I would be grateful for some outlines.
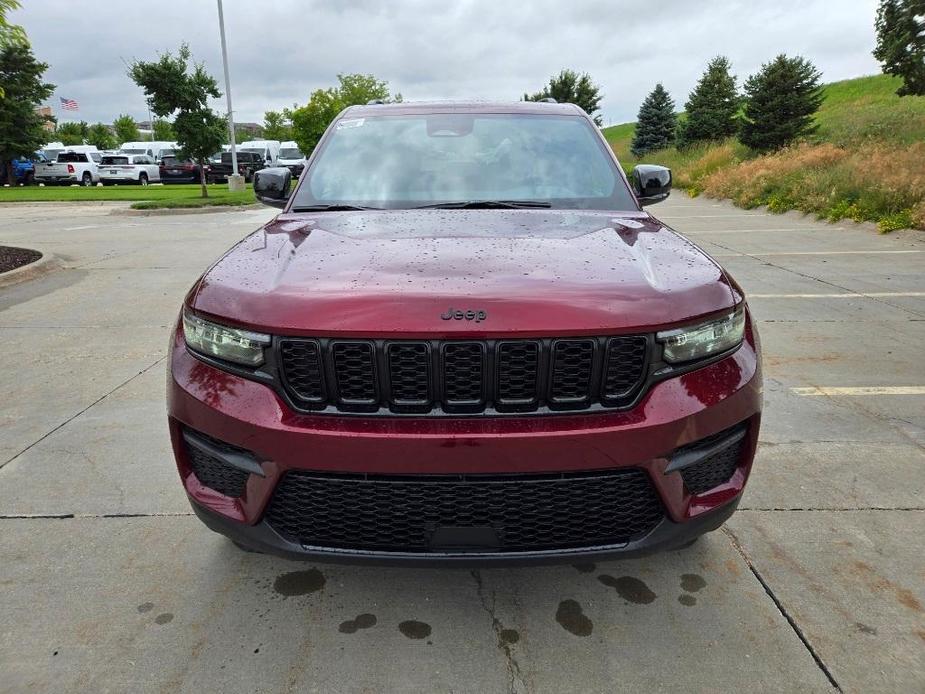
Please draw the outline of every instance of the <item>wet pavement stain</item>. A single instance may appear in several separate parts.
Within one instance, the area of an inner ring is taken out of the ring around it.
[[[698,592],[704,588],[707,584],[704,578],[698,574],[685,573],[681,577],[681,589],[687,592]]]
[[[582,562],[580,563],[573,564],[573,568],[574,568],[581,573],[593,573],[596,569],[596,564],[592,562]]]
[[[274,590],[279,594],[288,597],[305,595],[311,593],[316,592],[322,589],[326,583],[326,579],[322,573],[315,568],[307,570],[291,572],[279,575],[274,582]]]
[[[499,637],[502,643],[506,645],[509,644],[513,644],[517,643],[520,639],[520,635],[518,631],[513,629],[502,629],[500,632]]]
[[[340,633],[349,634],[355,633],[360,629],[366,629],[376,625],[377,619],[375,615],[366,613],[357,616],[355,619],[345,621],[340,624],[338,629]]]
[[[698,602],[694,596],[687,594],[683,594],[678,597],[678,602],[683,605],[689,607],[694,605]]]
[[[423,639],[430,636],[432,630],[430,625],[426,623],[414,620],[407,620],[400,623],[398,627],[400,632],[409,639]]]
[[[657,595],[641,580],[630,576],[623,576],[616,578],[606,574],[598,575],[598,580],[604,585],[615,589],[620,596],[629,602],[636,604],[650,604],[656,599]]]
[[[581,605],[574,600],[568,600],[560,602],[556,614],[556,621],[567,631],[577,636],[586,637],[590,635],[593,631],[593,622],[583,612]]]
[[[171,613],[160,613],[154,620],[156,624],[160,625],[164,625],[170,622],[174,619],[174,615]]]
[[[137,606],[138,613],[146,613],[152,610],[155,604],[151,602],[146,602]]]

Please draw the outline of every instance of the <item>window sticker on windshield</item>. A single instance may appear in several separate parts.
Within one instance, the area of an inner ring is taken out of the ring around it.
[[[337,125],[337,129],[352,128],[363,127],[366,118],[358,118],[356,119],[348,119],[340,121]]]

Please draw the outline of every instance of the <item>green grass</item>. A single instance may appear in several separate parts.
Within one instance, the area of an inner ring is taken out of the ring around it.
[[[236,206],[254,203],[255,199],[252,189],[233,193],[229,192],[226,184],[214,184],[208,186],[209,198],[202,199],[200,185],[186,184],[172,184],[171,185],[86,187],[75,186],[29,186],[0,188],[0,203],[60,201],[70,202],[93,201],[132,201],[132,208],[141,209],[196,207],[220,205],[229,205]]]
[[[761,157],[732,138],[723,142],[706,143],[683,150],[672,148],[650,153],[640,160],[629,152],[635,126],[632,122],[605,128],[602,132],[627,172],[640,162],[661,164],[672,169],[676,185],[694,195],[704,193],[713,197],[729,197],[737,204],[748,207],[766,204],[772,212],[800,209],[834,221],[844,218],[876,222],[883,232],[905,227],[925,228],[925,195],[921,162],[925,139],[925,97],[898,97],[895,93],[901,79],[885,75],[874,75],[823,85],[824,100],[815,117],[817,128],[804,145]]]
[[[902,145],[925,141],[925,97],[898,97],[895,93],[902,79],[886,75],[875,75],[832,83],[824,86],[824,100],[816,116],[817,131],[812,140],[818,142],[829,142],[841,146],[851,146],[867,141],[887,142]]]

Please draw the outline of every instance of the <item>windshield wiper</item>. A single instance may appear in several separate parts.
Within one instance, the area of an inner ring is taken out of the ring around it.
[[[530,208],[551,208],[551,202],[531,200],[471,200],[465,201],[437,203],[419,206],[413,209],[507,209]]]
[[[383,208],[372,207],[368,207],[346,204],[318,204],[316,205],[302,206],[292,208],[292,212],[306,212],[329,211],[351,211],[374,210],[379,210]]]

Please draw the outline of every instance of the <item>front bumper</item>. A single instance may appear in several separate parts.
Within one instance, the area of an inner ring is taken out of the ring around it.
[[[757,441],[761,407],[761,376],[757,339],[749,326],[743,347],[724,359],[694,371],[655,384],[632,410],[573,414],[455,418],[312,415],[295,413],[272,389],[205,364],[187,351],[179,333],[174,335],[168,379],[168,405],[170,430],[179,472],[194,509],[207,526],[247,546],[285,556],[350,561],[377,560],[463,563],[500,561],[537,562],[614,555],[630,556],[675,547],[718,527],[735,510],[749,474]],[[633,467],[646,472],[664,507],[664,519],[644,536],[622,544],[521,552],[374,552],[302,545],[283,538],[266,522],[265,515],[276,488],[287,472],[301,470],[372,475],[479,475],[557,473],[610,470]],[[729,480],[701,494],[690,493],[678,471],[669,470],[670,458],[680,448],[746,422],[747,431],[738,465]],[[262,474],[249,474],[241,494],[230,498],[202,484],[193,472],[182,434],[186,427],[254,453]]]

